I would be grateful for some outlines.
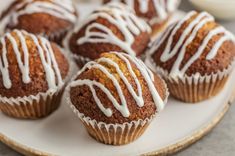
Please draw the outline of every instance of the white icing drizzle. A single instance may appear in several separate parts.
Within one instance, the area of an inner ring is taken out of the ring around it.
[[[29,83],[30,81],[29,74],[29,70],[28,65],[29,67],[29,63],[28,56],[29,58],[28,50],[26,44],[25,39],[22,34],[18,31],[16,31],[17,34],[19,38],[23,48],[24,62],[23,64],[23,61],[21,59],[21,55],[20,50],[17,44],[17,42],[13,36],[9,33],[6,34],[6,38],[9,39],[13,47],[13,50],[16,56],[18,64],[22,74],[22,79],[24,83]]]
[[[125,117],[129,117],[130,113],[127,104],[121,85],[118,80],[102,63],[107,64],[115,68],[117,73],[127,88],[129,92],[135,100],[139,108],[144,106],[143,92],[141,84],[134,71],[132,67],[131,62],[133,62],[143,77],[146,82],[158,111],[160,112],[164,107],[164,102],[161,98],[156,89],[154,85],[154,76],[152,72],[147,68],[142,61],[138,59],[127,54],[122,53],[118,52],[110,52],[117,56],[125,63],[130,75],[134,81],[136,85],[137,89],[137,94],[136,92],[123,71],[119,67],[118,63],[109,58],[103,57],[97,60],[97,62],[92,61],[86,64],[79,72],[76,77],[88,69],[95,68],[101,71],[111,80],[117,91],[121,104],[118,103],[118,102],[109,90],[102,84],[96,81],[87,79],[80,80],[76,80],[70,83],[69,87],[73,87],[85,85],[89,87],[97,105],[104,114],[108,117],[112,117],[112,110],[109,108],[105,108],[100,100],[97,95],[94,87],[97,87],[103,91],[107,96],[117,110]]]
[[[45,1],[29,0],[25,0],[21,2],[20,2],[4,17],[3,18],[0,23],[0,29],[1,33],[3,33],[8,23],[9,24],[10,23],[14,25],[17,25],[19,16],[30,14],[39,13],[45,13],[56,17],[65,20],[69,21],[73,23],[76,21],[75,9],[74,8],[71,0],[55,0]]]
[[[119,47],[130,55],[135,56],[136,54],[132,47],[132,43],[133,44],[135,40],[135,36],[139,35],[142,32],[149,32],[151,31],[149,26],[142,20],[135,16],[133,12],[126,10],[126,6],[119,3],[113,3],[115,2],[105,5],[98,9],[92,14],[87,18],[86,18],[84,22],[76,28],[75,28],[74,32],[78,32],[83,26],[97,19],[98,18],[103,18],[107,20],[114,25],[120,30],[124,37],[124,40],[119,39],[108,27],[99,23],[93,23],[89,25],[86,29],[85,34],[84,36],[78,39],[77,44],[80,45],[86,43],[108,43],[113,44]],[[101,31],[102,32],[95,32],[91,30],[95,29],[95,28]]]
[[[150,50],[150,54],[152,54],[159,49],[159,48],[166,39],[167,43],[160,59],[163,63],[169,60],[178,54],[178,56],[170,72],[170,76],[174,78],[179,77],[183,77],[188,68],[199,58],[205,49],[209,42],[214,36],[219,34],[223,34],[223,35],[215,44],[210,51],[206,57],[207,61],[213,59],[216,55],[219,49],[224,42],[230,40],[234,42],[235,42],[234,37],[232,34],[227,31],[221,26],[215,28],[209,31],[209,32],[205,37],[202,43],[199,47],[195,53],[181,69],[180,68],[180,67],[185,55],[187,46],[192,43],[201,28],[206,24],[215,20],[212,16],[205,12],[203,12],[197,15],[188,25],[183,31],[181,35],[176,44],[172,47],[173,40],[174,36],[176,33],[182,26],[185,22],[197,14],[194,10],[188,14],[180,21],[175,25],[170,27],[162,36],[161,38],[154,43],[152,48]],[[187,38],[188,34],[190,36]]]
[[[6,88],[10,88],[12,84],[10,80],[10,78],[8,68],[8,63],[6,55],[7,53],[6,47],[6,43],[4,39],[2,38],[1,37],[2,52],[2,58],[0,60],[0,70],[2,75],[3,83],[3,84]]]
[[[135,2],[138,1],[139,5],[139,11],[143,14],[147,13],[149,10],[149,5],[151,1],[153,4],[153,6],[158,16],[153,18],[148,22],[152,25],[156,23],[158,23],[167,18],[169,13],[172,13],[177,7],[180,1],[178,0],[124,0],[124,3],[131,7],[133,10],[135,7]],[[122,0],[111,0],[117,2],[122,2]]]
[[[12,85],[10,78],[9,69],[8,71],[9,63],[7,57],[7,50],[6,39],[8,39],[13,48],[13,51],[16,57],[17,62],[21,73],[22,75],[22,81],[26,84],[30,83],[31,81],[30,77],[29,54],[28,48],[26,42],[26,36],[30,37],[30,39],[32,39],[38,50],[39,55],[43,66],[45,71],[46,79],[48,84],[48,88],[53,89],[55,89],[63,85],[63,82],[59,68],[55,58],[54,53],[52,49],[49,41],[42,37],[37,37],[24,31],[15,30],[11,33],[6,33],[0,40],[1,40],[2,52],[0,56],[1,57],[0,62],[0,76],[1,74],[3,80],[3,84],[5,88],[9,89],[13,86]],[[17,43],[17,42],[16,38],[12,36],[12,33],[15,33],[19,39],[22,50],[23,58],[21,55],[20,49]]]

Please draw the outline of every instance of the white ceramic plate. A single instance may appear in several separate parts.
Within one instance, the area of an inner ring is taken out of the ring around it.
[[[154,120],[143,136],[133,143],[123,146],[117,146],[119,147],[105,145],[97,142],[90,137],[77,117],[72,112],[63,100],[61,106],[55,113],[45,119],[33,121],[21,120],[12,119],[0,113],[0,141],[3,137],[5,142],[17,144],[18,148],[30,148],[31,152],[34,150],[48,153],[52,155],[73,156],[81,155],[98,156],[113,155],[111,156],[120,155],[124,156],[127,155],[138,155],[162,149],[169,146],[180,142],[190,137],[210,124],[220,113],[228,102],[233,89],[231,87],[235,79],[235,73],[233,73],[227,85],[219,95],[209,100],[193,105],[180,102],[170,98],[165,110]],[[80,10],[86,13],[96,6],[79,5]]]

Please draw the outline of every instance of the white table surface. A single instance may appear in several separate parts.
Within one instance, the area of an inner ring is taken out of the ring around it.
[[[196,143],[183,151],[175,155],[178,156],[229,156],[235,155],[235,106],[235,102],[234,102],[231,107],[227,114],[225,116],[221,123],[210,133],[201,140]],[[0,156],[22,156],[16,152],[12,150],[8,147],[1,143],[0,144]],[[235,20],[230,22],[222,21],[218,21],[222,24],[228,29],[234,33],[235,35]],[[187,0],[182,0],[182,5],[181,3],[180,9],[187,11],[189,11],[193,9],[193,7],[189,4]]]

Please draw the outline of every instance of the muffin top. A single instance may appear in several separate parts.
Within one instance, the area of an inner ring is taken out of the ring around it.
[[[179,4],[180,0],[117,0],[124,3],[133,8],[138,16],[143,18],[147,21],[148,21],[150,25],[154,25],[155,24],[163,21],[167,19],[177,8]],[[104,0],[104,4],[105,3],[112,1],[118,1],[116,0]]]
[[[44,34],[49,37],[51,34],[56,34],[59,32],[64,31],[72,27],[76,21],[77,17],[76,11],[73,5],[71,0],[16,0],[2,15],[0,25],[0,31],[2,34],[8,29],[23,29],[30,33],[39,34]]]
[[[219,72],[224,70],[230,66],[234,59],[235,51],[234,36],[224,28],[216,23],[211,15],[205,12],[198,13],[194,11],[191,11],[181,20],[170,26],[163,34],[159,39],[154,42],[150,50],[150,53],[156,65],[167,71],[171,77],[175,78],[185,76],[185,75],[190,76],[195,74],[206,75]]]
[[[103,53],[99,59],[90,62],[86,64],[73,81],[69,84],[67,89],[70,96],[71,103],[77,108],[80,113],[84,114],[84,116],[96,120],[97,122],[114,123],[121,123],[135,121],[152,117],[156,112],[160,112],[164,107],[164,102],[167,98],[167,90],[164,81],[158,76],[154,74],[146,67],[142,61],[125,53],[115,52],[110,52],[108,53]]]
[[[69,70],[69,66],[68,61],[62,53],[60,48],[56,44],[50,43],[47,39],[30,34],[24,31],[14,30],[13,32],[7,33],[3,36],[0,39],[0,96],[9,98],[14,97],[12,98],[34,95],[36,95],[40,92],[46,92],[49,90],[53,91],[63,86],[64,83],[63,80],[67,75]]]
[[[113,2],[103,6],[97,9],[83,21],[83,23],[78,25],[66,38],[64,43],[65,47],[77,55],[92,59],[92,60],[98,58],[101,53],[105,51],[123,51],[131,55],[136,56],[143,54],[150,40],[150,33],[151,29],[145,22],[137,17],[132,10],[123,4]],[[86,52],[89,51],[89,53]]]

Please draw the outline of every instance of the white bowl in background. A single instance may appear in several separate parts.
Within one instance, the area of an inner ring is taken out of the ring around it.
[[[234,19],[235,19],[235,0],[189,0],[194,6],[200,10],[206,11],[214,16],[219,19],[229,20]]]

